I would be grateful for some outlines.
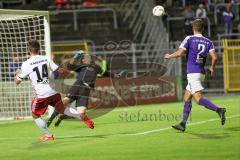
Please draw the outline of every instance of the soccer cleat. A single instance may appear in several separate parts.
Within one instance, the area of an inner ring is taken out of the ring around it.
[[[85,115],[83,114],[81,114],[80,117],[82,120],[87,126],[88,127],[92,129],[94,129],[94,122]]]
[[[221,124],[224,125],[226,120],[225,114],[226,112],[226,108],[219,108],[217,111],[218,114],[221,120]]]
[[[52,136],[42,136],[44,137],[40,137],[39,140],[44,141],[52,140],[56,139]]]
[[[185,124],[181,123],[173,126],[171,127],[173,128],[180,131],[184,132],[186,128]]]

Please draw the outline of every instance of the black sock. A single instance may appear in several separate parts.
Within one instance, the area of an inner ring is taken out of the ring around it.
[[[48,122],[52,122],[55,117],[59,114],[57,111],[54,111],[50,118],[49,118]]]
[[[221,108],[218,108],[216,112],[219,114],[221,110]]]
[[[182,122],[179,124],[185,127],[186,126],[186,122]]]

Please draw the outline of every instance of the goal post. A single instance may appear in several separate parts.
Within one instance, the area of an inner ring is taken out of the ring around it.
[[[47,56],[51,57],[50,29],[49,12],[45,11],[19,10],[12,10],[0,9],[0,74],[0,119],[14,119],[18,117],[22,118],[31,116],[31,112],[30,107],[32,98],[34,97],[34,93],[31,84],[27,81],[23,81],[21,85],[16,86],[14,80],[15,74],[15,70],[21,66],[22,62],[29,58],[29,54],[27,50],[27,42],[31,39],[35,39],[39,41],[41,46],[40,49],[40,53]]]
[[[239,92],[240,90],[240,50],[240,39],[225,39],[222,41],[224,52],[223,56],[224,74],[224,82],[225,92]]]

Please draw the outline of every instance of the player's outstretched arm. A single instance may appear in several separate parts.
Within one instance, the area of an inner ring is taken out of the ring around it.
[[[177,51],[171,54],[166,54],[165,53],[164,58],[170,59],[168,58],[175,58],[183,56],[185,54],[185,50],[183,48],[179,48]]]
[[[213,52],[210,52],[211,60],[211,65],[209,69],[211,76],[213,76],[214,72],[218,57],[217,58],[217,53],[215,51],[211,51]]]
[[[65,69],[62,67],[60,67],[51,60],[49,62],[50,67],[53,72],[52,73],[54,79],[61,78],[59,77],[63,78],[67,77],[70,73],[70,71],[66,69]]]
[[[16,75],[15,80],[16,85],[19,85],[21,82],[21,80],[19,80],[19,76],[18,75],[20,74],[21,70],[19,69],[17,69],[15,75]]]
[[[68,77],[71,73],[72,72],[64,68],[60,67],[55,71],[54,70],[54,74],[53,72],[55,78],[60,78],[58,77],[64,78]]]
[[[17,69],[16,72],[16,73],[15,76],[16,74],[15,81],[16,85],[19,85],[24,78],[29,75],[32,71],[27,63],[23,63],[21,67],[21,69]]]

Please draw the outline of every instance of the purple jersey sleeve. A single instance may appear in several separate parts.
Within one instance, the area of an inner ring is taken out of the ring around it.
[[[191,36],[187,36],[180,45],[179,48],[181,48],[185,50],[189,49],[188,48],[188,41],[190,37]]]

